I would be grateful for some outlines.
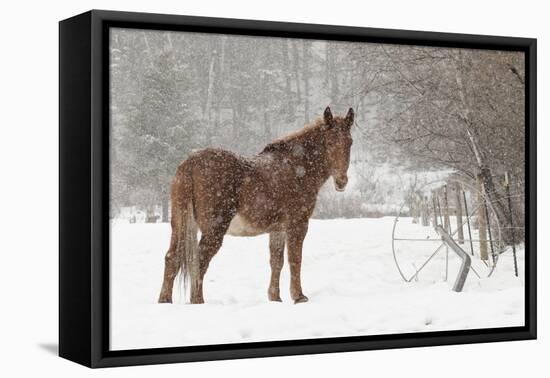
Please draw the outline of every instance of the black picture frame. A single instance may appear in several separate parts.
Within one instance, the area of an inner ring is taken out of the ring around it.
[[[59,356],[90,367],[101,367],[288,355],[504,341],[535,339],[537,326],[536,311],[536,39],[365,28],[214,18],[93,10],[59,22],[59,213]],[[115,27],[303,38],[348,41],[356,41],[518,51],[524,52],[526,61],[525,157],[526,165],[526,241],[525,326],[519,327],[448,331],[284,341],[113,351],[109,351],[109,196],[108,174],[109,164],[108,132],[109,120],[108,29]]]

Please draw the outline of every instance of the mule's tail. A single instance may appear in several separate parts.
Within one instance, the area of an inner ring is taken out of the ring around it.
[[[178,169],[171,185],[171,213],[172,217],[171,221],[172,233],[169,251],[167,252],[165,260],[165,269],[164,280],[159,299],[159,302],[172,302],[172,295],[174,280],[177,275],[179,277],[178,282],[183,282],[184,296],[186,296],[189,281],[192,283],[197,281],[199,273],[199,264],[197,235],[198,229],[194,214],[192,170],[188,163],[184,162]]]
[[[193,203],[188,203],[185,214],[182,218],[182,224],[179,230],[180,234],[178,241],[177,253],[179,261],[180,261],[178,273],[179,281],[183,283],[183,288],[184,296],[187,297],[188,287],[192,290],[193,283],[196,282],[199,276],[200,267],[199,263],[198,246],[197,234],[198,230],[193,211]]]

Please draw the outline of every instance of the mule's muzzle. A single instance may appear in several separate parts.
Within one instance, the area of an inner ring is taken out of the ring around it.
[[[343,192],[348,182],[348,177],[346,176],[334,176],[334,182],[336,191]]]

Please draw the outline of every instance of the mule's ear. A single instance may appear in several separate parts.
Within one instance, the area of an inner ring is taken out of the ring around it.
[[[330,107],[327,106],[324,112],[324,116],[323,114],[325,124],[330,127],[333,123],[333,116]]]
[[[345,118],[347,125],[351,127],[353,125],[354,121],[354,112],[353,108],[349,108],[348,112]]]

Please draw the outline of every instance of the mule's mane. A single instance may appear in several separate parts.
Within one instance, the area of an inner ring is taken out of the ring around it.
[[[296,143],[300,143],[309,139],[315,134],[319,133],[321,130],[321,128],[324,124],[323,120],[320,118],[311,122],[300,129],[290,133],[285,136],[281,137],[266,145],[260,154],[279,151],[284,151],[289,150],[290,146]]]

